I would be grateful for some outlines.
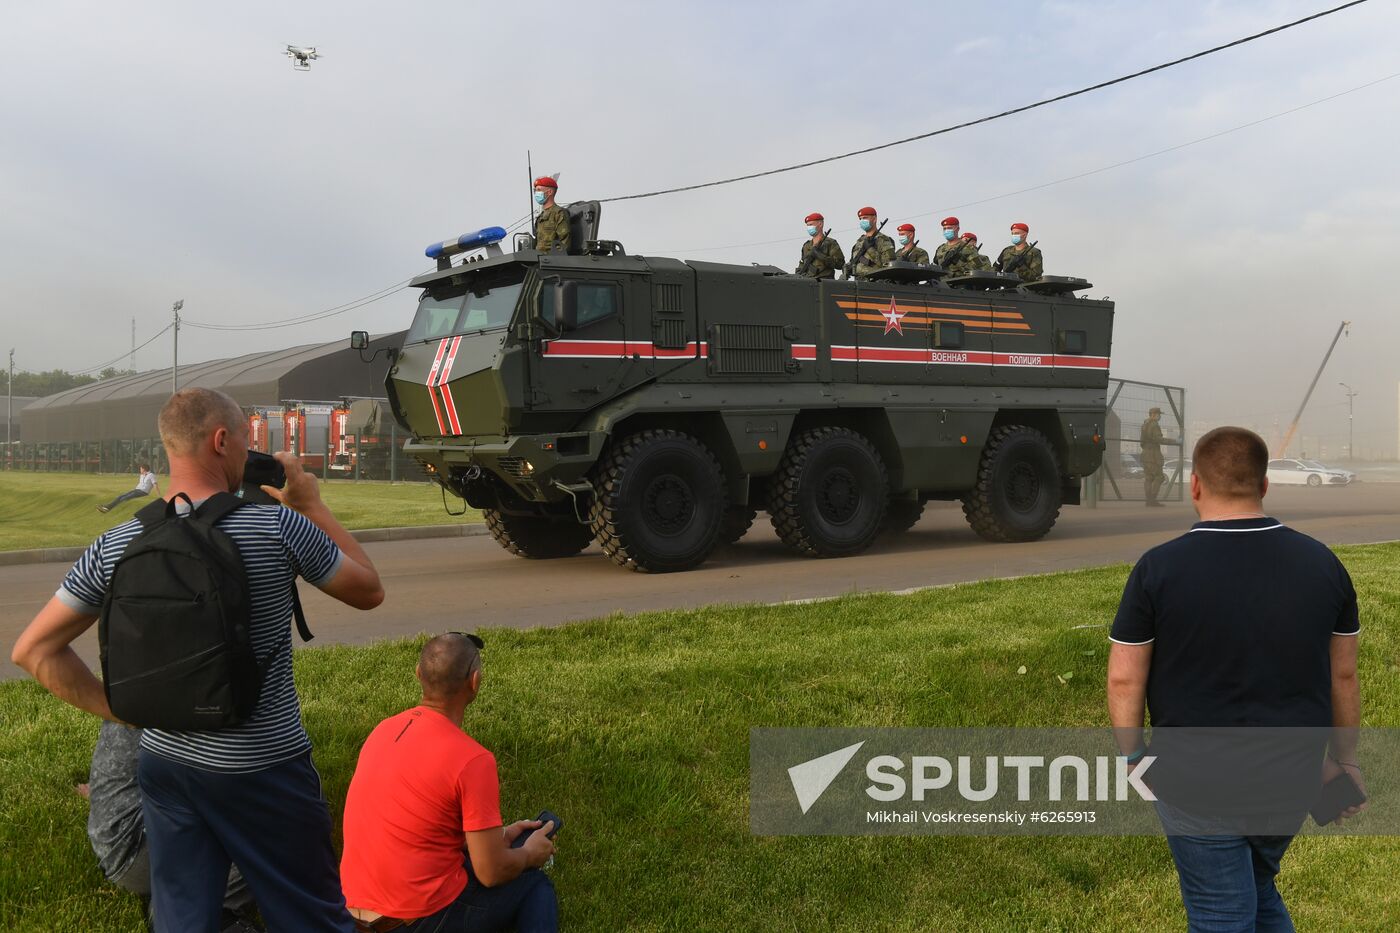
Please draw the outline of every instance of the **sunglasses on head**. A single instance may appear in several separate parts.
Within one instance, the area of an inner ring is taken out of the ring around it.
[[[471,641],[481,651],[484,647],[484,643],[481,637],[473,633],[453,631],[444,634],[456,635],[464,637]]]

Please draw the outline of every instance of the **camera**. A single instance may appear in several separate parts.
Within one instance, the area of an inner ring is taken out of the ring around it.
[[[262,504],[278,504],[275,500],[260,488],[265,485],[280,489],[284,487],[286,482],[286,473],[281,463],[271,454],[250,450],[247,455],[243,480],[239,495],[247,501]]]

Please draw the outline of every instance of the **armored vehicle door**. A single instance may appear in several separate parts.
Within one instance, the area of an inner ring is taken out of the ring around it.
[[[857,381],[866,384],[923,384],[928,381],[931,364],[932,332],[926,303],[916,288],[893,286],[889,283],[855,282],[854,296],[838,298],[837,305],[843,316],[852,323],[856,337]]]
[[[1071,298],[1061,298],[1053,305],[1053,347],[1055,363],[1056,383],[1065,386],[1106,388],[1109,367],[1112,312],[1111,307],[1102,302]]]
[[[626,271],[613,272],[567,269],[544,274],[535,301],[539,302],[541,318],[559,322],[558,336],[540,342],[539,349],[531,358],[529,407],[536,411],[585,411],[646,380],[654,375],[649,288],[650,276]]]
[[[989,385],[993,367],[993,319],[991,307],[982,293],[966,290],[938,289],[928,291],[925,302],[926,313],[929,325],[931,381],[938,384],[957,385]]]

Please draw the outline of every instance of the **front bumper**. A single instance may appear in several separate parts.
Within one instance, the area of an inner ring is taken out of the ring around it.
[[[567,432],[562,434],[476,437],[464,443],[456,440],[451,444],[410,441],[405,444],[404,452],[420,461],[446,485],[455,491],[474,468],[494,476],[524,500],[531,502],[556,502],[568,497],[567,487],[578,487],[601,454],[607,435],[603,432]]]

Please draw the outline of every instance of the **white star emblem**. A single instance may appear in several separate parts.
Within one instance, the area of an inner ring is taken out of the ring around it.
[[[892,330],[901,335],[903,334],[901,323],[902,319],[907,313],[899,310],[894,298],[892,296],[888,309],[883,313],[886,323],[884,333],[888,335]]]

